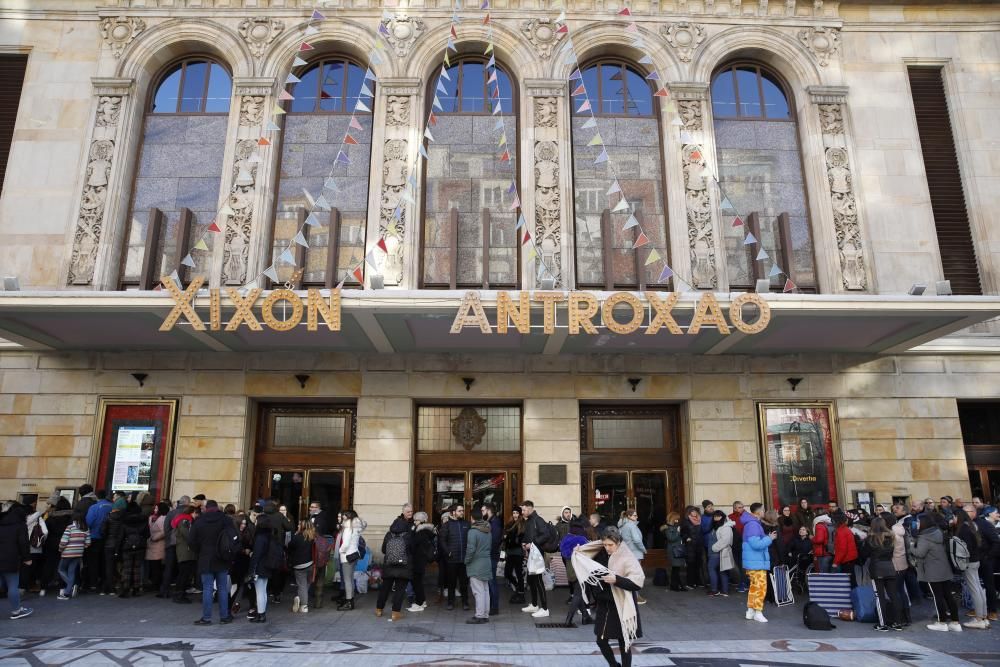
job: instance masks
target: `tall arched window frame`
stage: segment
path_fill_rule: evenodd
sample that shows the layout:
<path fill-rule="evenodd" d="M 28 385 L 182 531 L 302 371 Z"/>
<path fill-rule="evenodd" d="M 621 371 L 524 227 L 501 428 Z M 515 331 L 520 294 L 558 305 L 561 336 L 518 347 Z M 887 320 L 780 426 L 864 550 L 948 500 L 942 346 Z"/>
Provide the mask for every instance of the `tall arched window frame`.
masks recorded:
<path fill-rule="evenodd" d="M 770 276 L 770 290 L 782 291 L 786 279 L 791 279 L 801 291 L 816 291 L 817 283 L 813 245 L 795 110 L 787 85 L 775 72 L 756 62 L 732 62 L 719 69 L 712 78 L 711 97 L 722 197 L 723 226 L 730 288 L 754 290 L 756 280 L 767 278 L 776 263 L 785 274 Z M 747 232 L 753 233 L 759 244 L 743 244 Z M 737 214 L 741 216 L 744 226 L 731 226 Z M 767 255 L 766 259 L 756 259 L 762 248 Z"/>
<path fill-rule="evenodd" d="M 516 89 L 513 81 L 503 66 L 487 67 L 487 58 L 463 57 L 446 69 L 448 76 L 440 79 L 443 91 L 432 81 L 428 90 L 428 112 L 434 111 L 435 121 L 429 129 L 434 139 L 424 139 L 429 158 L 424 173 L 424 199 L 420 283 L 423 288 L 516 288 L 520 286 L 520 232 L 516 230 L 517 212 L 511 208 L 515 195 L 510 190 L 511 181 L 519 182 L 516 151 L 518 123 Z M 493 115 L 493 99 L 499 101 L 500 113 Z M 510 155 L 509 164 L 500 160 L 504 150 Z M 436 96 L 442 108 L 432 106 Z M 502 136 L 506 136 L 506 144 L 498 145 Z M 494 70 L 497 81 L 489 82 Z M 503 128 L 497 125 L 502 116 Z"/>
<path fill-rule="evenodd" d="M 364 88 L 374 94 L 375 81 L 365 79 L 366 69 L 352 59 L 338 55 L 326 55 L 309 62 L 297 76 L 301 80 L 288 89 L 293 100 L 286 102 L 280 139 L 281 157 L 272 239 L 272 258 L 282 282 L 291 279 L 297 267 L 304 269 L 296 287 L 333 287 L 343 280 L 347 286 L 359 284 L 350 271 L 364 259 L 371 157 L 372 118 L 370 113 L 354 113 L 359 98 L 371 109 L 371 100 Z M 315 200 L 322 195 L 330 203 L 330 211 L 315 207 Z M 344 150 L 350 161 L 349 165 L 335 165 L 339 150 Z M 277 260 L 289 248 L 295 259 L 295 265 Z M 308 247 L 293 240 L 301 228 Z"/>
<path fill-rule="evenodd" d="M 665 261 L 668 257 L 666 203 L 663 173 L 663 148 L 658 105 L 653 88 L 637 66 L 620 59 L 601 59 L 581 68 L 582 80 L 570 81 L 572 113 L 572 144 L 574 187 L 576 282 L 579 287 L 606 289 L 658 287 L 663 263 L 644 264 L 649 252 L 654 247 Z M 606 163 L 594 164 L 601 145 L 589 145 L 598 131 L 610 158 Z M 612 212 L 623 196 L 629 202 L 639 224 L 630 226 L 629 211 Z M 577 110 L 589 99 L 597 127 L 584 127 L 591 120 L 591 112 Z M 641 230 L 650 241 L 642 251 L 633 249 Z M 617 174 L 622 194 L 607 194 Z M 582 82 L 588 96 L 572 95 Z"/>
<path fill-rule="evenodd" d="M 232 91 L 231 74 L 221 63 L 208 56 L 190 55 L 169 65 L 155 77 L 147 103 L 129 213 L 119 284 L 121 289 L 153 289 L 162 276 L 176 270 L 183 280 L 191 273 L 205 274 L 209 252 L 192 247 L 204 234 L 217 212 Z M 195 262 L 195 269 L 179 264 L 189 253 Z"/>

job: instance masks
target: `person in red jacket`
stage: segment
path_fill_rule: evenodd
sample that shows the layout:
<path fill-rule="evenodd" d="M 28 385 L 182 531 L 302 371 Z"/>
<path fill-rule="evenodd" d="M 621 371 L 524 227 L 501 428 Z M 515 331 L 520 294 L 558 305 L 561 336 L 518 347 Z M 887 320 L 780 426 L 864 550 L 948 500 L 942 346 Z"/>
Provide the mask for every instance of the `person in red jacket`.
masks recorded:
<path fill-rule="evenodd" d="M 835 528 L 834 538 L 833 571 L 851 573 L 853 586 L 853 574 L 858 555 L 854 534 L 848 526 L 848 517 L 840 511 L 832 517 Z"/>
<path fill-rule="evenodd" d="M 813 524 L 813 534 L 812 538 L 814 559 L 816 566 L 816 571 L 820 573 L 829 573 L 833 554 L 828 549 L 830 531 L 833 530 L 832 522 L 825 509 L 819 509 Z"/>

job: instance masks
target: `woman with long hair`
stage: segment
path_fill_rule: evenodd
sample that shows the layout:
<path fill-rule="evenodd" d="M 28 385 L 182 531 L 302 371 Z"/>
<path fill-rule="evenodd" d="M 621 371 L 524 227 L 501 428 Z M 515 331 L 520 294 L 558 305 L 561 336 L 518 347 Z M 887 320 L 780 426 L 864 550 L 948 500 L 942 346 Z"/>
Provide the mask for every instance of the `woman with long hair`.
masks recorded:
<path fill-rule="evenodd" d="M 670 590 L 678 592 L 690 590 L 687 586 L 682 584 L 681 573 L 686 564 L 685 549 L 680 528 L 680 514 L 675 511 L 668 513 L 666 525 L 660 528 L 665 535 L 668 555 L 670 559 Z"/>
<path fill-rule="evenodd" d="M 641 622 L 636 598 L 644 583 L 644 574 L 641 565 L 629 548 L 624 543 L 620 532 L 612 527 L 604 530 L 603 539 L 577 547 L 573 552 L 572 563 L 583 589 L 586 601 L 594 601 L 596 605 L 595 632 L 599 649 L 611 667 L 631 667 L 631 647 L 635 640 L 642 637 Z M 621 663 L 616 661 L 614 651 L 609 643 L 613 639 L 618 641 Z"/>
<path fill-rule="evenodd" d="M 311 519 L 300 520 L 296 533 L 292 537 L 288 546 L 288 565 L 292 569 L 296 585 L 296 594 L 293 600 L 292 613 L 308 613 L 309 595 L 310 582 L 313 568 L 313 549 L 316 537 L 315 527 Z"/>
<path fill-rule="evenodd" d="M 975 523 L 974 518 L 977 512 L 973 505 L 955 507 L 955 534 L 966 543 L 969 553 L 969 559 L 967 567 L 963 574 L 965 588 L 969 591 L 972 601 L 975 618 L 963 624 L 965 628 L 976 629 L 987 629 L 991 626 L 988 620 L 987 601 L 985 590 L 980 581 L 980 563 L 984 555 L 984 541 L 979 526 Z M 987 572 L 984 576 L 993 576 L 993 572 Z"/>
<path fill-rule="evenodd" d="M 941 632 L 951 631 L 962 632 L 962 627 L 959 621 L 957 596 L 958 592 L 953 581 L 954 577 L 946 550 L 944 534 L 931 514 L 922 514 L 919 518 L 917 537 L 911 539 L 910 552 L 915 559 L 918 580 L 929 584 L 937 610 L 937 621 L 928 625 L 928 629 Z"/>
<path fill-rule="evenodd" d="M 359 541 L 367 524 L 352 510 L 345 510 L 343 528 L 344 534 L 339 555 L 341 559 L 345 594 L 344 600 L 338 606 L 338 611 L 353 610 L 355 606 L 354 595 L 355 591 L 354 584 L 354 571 L 356 562 L 363 557 L 359 550 Z"/>
<path fill-rule="evenodd" d="M 735 563 L 732 549 L 734 534 L 733 528 L 735 524 L 720 510 L 715 510 L 712 515 L 712 531 L 715 536 L 708 555 L 708 565 L 711 587 L 711 593 L 716 596 L 728 597 L 729 579 L 730 571 L 735 567 Z"/>
<path fill-rule="evenodd" d="M 894 545 L 894 536 L 883 518 L 874 518 L 871 523 L 869 534 L 862 544 L 862 553 L 867 560 L 867 566 L 880 602 L 880 616 L 875 627 L 876 631 L 902 630 L 902 606 L 897 598 L 896 577 L 896 570 L 893 564 Z"/>
<path fill-rule="evenodd" d="M 636 508 L 629 508 L 621 513 L 618 527 L 623 540 L 637 560 L 641 562 L 646 554 L 646 547 L 643 541 L 641 532 L 638 526 L 638 514 Z M 646 602 L 641 593 L 636 596 L 638 604 L 645 604 Z"/>
<path fill-rule="evenodd" d="M 522 538 L 525 526 L 525 522 L 519 507 L 515 507 L 512 511 L 510 521 L 504 529 L 504 547 L 506 554 L 504 574 L 505 580 L 513 586 L 514 592 L 509 601 L 511 604 L 525 602 L 524 591 L 524 553 L 522 545 Z"/>

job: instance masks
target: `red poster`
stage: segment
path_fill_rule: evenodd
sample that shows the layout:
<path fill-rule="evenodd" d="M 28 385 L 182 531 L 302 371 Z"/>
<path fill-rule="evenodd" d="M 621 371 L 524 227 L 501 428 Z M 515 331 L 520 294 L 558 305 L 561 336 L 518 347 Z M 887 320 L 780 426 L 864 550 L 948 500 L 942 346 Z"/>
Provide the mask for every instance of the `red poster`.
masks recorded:
<path fill-rule="evenodd" d="M 149 491 L 158 500 L 165 495 L 173 432 L 173 426 L 177 404 L 176 400 L 151 402 L 119 402 L 109 401 L 102 404 L 103 423 L 101 429 L 101 445 L 96 484 L 96 488 L 105 489 L 110 493 L 116 490 L 128 492 L 139 491 Z"/>
<path fill-rule="evenodd" d="M 786 505 L 796 507 L 800 498 L 806 498 L 811 506 L 828 505 L 832 500 L 839 503 L 830 408 L 822 406 L 772 405 L 760 406 L 760 413 L 765 439 L 765 457 L 772 507 L 777 509 Z"/>

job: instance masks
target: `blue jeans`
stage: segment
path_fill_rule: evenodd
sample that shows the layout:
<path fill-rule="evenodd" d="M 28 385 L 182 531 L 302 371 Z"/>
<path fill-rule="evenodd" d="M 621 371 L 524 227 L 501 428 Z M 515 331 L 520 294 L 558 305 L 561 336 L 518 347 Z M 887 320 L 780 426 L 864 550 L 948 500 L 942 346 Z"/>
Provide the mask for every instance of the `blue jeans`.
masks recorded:
<path fill-rule="evenodd" d="M 490 598 L 489 607 L 490 611 L 497 611 L 499 600 L 496 573 L 500 559 L 495 560 L 491 558 L 491 577 L 488 583 L 488 589 Z"/>
<path fill-rule="evenodd" d="M 721 555 L 722 554 L 711 552 L 708 555 L 708 567 L 711 590 L 714 592 L 728 593 L 729 583 L 728 572 L 724 575 L 719 571 Z"/>
<path fill-rule="evenodd" d="M 259 615 L 266 613 L 267 602 L 268 598 L 267 594 L 268 578 L 266 577 L 257 576 L 254 584 L 256 595 L 256 600 L 257 604 L 256 609 Z"/>
<path fill-rule="evenodd" d="M 65 583 L 65 587 L 62 592 L 66 596 L 71 595 L 73 587 L 76 581 L 77 574 L 79 573 L 82 558 L 61 558 L 58 567 L 58 573 Z"/>
<path fill-rule="evenodd" d="M 3 572 L 0 575 L 6 585 L 10 607 L 12 612 L 19 610 L 21 607 L 19 583 L 19 571 Z"/>
<path fill-rule="evenodd" d="M 230 617 L 229 606 L 229 591 L 230 587 L 228 571 L 224 570 L 218 572 L 201 574 L 203 615 L 201 619 L 210 621 L 212 617 L 213 587 L 213 582 L 217 590 L 220 619 Z"/>
<path fill-rule="evenodd" d="M 815 558 L 815 567 L 814 571 L 820 573 L 830 573 L 831 571 L 832 556 L 819 556 Z"/>

